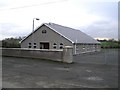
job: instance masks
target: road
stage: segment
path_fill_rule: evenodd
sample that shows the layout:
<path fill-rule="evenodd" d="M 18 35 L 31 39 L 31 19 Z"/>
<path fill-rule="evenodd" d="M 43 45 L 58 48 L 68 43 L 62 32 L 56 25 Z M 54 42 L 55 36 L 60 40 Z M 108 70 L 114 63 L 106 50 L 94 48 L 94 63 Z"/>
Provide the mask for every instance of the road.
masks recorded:
<path fill-rule="evenodd" d="M 2 70 L 3 70 L 2 74 L 3 84 L 3 88 L 117 88 L 118 86 L 118 70 L 117 63 L 113 63 L 113 64 L 107 62 L 107 64 L 104 64 L 104 59 L 102 63 L 100 63 L 98 62 L 100 59 L 99 57 L 103 57 L 100 55 L 105 55 L 102 53 L 98 53 L 94 54 L 87 54 L 74 56 L 74 63 L 70 64 L 61 63 L 52 61 L 36 59 L 24 58 L 7 57 L 3 57 L 2 61 Z M 113 60 L 117 59 L 115 55 L 115 57 L 109 56 L 111 53 L 107 53 L 107 59 L 108 59 L 108 56 L 112 58 Z M 97 55 L 99 59 L 98 59 L 97 63 L 96 63 L 94 58 L 97 58 Z M 91 61 L 88 61 L 88 57 L 89 59 L 89 60 L 93 60 L 92 63 L 88 63 Z M 112 60 L 108 60 L 107 61 L 111 61 Z"/>

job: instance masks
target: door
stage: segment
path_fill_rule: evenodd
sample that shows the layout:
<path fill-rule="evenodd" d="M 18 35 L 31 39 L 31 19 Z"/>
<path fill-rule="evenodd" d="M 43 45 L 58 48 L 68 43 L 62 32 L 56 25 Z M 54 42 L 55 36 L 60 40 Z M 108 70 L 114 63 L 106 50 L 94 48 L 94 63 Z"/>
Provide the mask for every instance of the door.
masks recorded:
<path fill-rule="evenodd" d="M 49 49 L 49 42 L 40 42 L 40 49 Z"/>

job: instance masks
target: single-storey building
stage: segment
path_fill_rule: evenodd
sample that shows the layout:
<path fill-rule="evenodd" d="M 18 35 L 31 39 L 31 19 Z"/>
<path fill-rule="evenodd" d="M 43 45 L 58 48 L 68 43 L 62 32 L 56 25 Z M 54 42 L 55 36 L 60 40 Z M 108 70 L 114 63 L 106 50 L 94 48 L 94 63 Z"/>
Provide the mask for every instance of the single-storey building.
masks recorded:
<path fill-rule="evenodd" d="M 21 41 L 21 48 L 27 48 L 44 49 L 61 49 L 65 46 L 73 46 L 73 54 L 78 54 L 82 53 L 91 52 L 100 51 L 101 46 L 99 42 L 88 35 L 84 33 L 79 30 L 78 30 L 64 26 L 53 23 L 43 23 L 42 25 L 38 27 L 35 31 L 30 34 L 25 38 Z"/>

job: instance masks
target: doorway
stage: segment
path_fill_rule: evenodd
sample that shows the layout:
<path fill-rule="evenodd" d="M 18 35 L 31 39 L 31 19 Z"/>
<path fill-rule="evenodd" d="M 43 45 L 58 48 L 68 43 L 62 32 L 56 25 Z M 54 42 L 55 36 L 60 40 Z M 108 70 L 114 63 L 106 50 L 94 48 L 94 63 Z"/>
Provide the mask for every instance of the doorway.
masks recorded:
<path fill-rule="evenodd" d="M 49 49 L 49 42 L 40 42 L 40 49 Z"/>

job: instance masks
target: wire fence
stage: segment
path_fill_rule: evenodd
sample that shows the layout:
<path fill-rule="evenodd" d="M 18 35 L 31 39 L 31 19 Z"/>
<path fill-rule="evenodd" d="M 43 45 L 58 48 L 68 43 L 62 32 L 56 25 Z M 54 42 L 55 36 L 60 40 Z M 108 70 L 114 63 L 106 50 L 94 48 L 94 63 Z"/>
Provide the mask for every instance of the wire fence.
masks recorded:
<path fill-rule="evenodd" d="M 120 51 L 120 49 L 101 49 L 101 51 L 99 52 L 89 53 L 77 55 L 73 57 L 74 60 L 72 61 L 79 63 L 86 63 L 97 64 L 101 64 L 114 65 L 118 65 L 118 55 Z"/>

